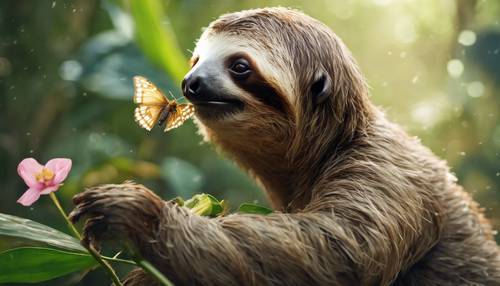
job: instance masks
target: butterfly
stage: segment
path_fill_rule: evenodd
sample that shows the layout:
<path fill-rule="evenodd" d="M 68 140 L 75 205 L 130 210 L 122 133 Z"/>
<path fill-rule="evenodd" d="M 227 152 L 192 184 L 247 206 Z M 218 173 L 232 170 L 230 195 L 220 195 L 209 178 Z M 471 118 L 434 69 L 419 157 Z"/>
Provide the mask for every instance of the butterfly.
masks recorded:
<path fill-rule="evenodd" d="M 162 126 L 166 121 L 165 132 L 180 126 L 188 119 L 194 115 L 194 108 L 192 104 L 178 104 L 175 99 L 170 100 L 151 82 L 147 79 L 141 76 L 136 76 L 133 78 L 134 84 L 134 91 L 135 89 L 133 100 L 138 105 L 135 109 L 134 116 L 136 122 L 143 128 L 149 131 L 152 129 L 156 122 L 158 122 L 158 126 Z"/>

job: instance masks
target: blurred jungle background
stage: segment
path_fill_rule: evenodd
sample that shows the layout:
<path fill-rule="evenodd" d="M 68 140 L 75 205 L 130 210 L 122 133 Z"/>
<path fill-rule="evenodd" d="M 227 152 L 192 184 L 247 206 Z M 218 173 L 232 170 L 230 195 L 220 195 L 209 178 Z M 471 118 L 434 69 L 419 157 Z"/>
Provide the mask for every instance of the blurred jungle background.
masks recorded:
<path fill-rule="evenodd" d="M 67 211 L 72 210 L 71 197 L 87 187 L 131 179 L 147 185 L 165 199 L 180 196 L 187 198 L 198 192 L 206 192 L 227 200 L 235 208 L 242 202 L 256 201 L 265 204 L 265 198 L 251 180 L 230 162 L 217 154 L 209 144 L 202 144 L 192 121 L 166 135 L 159 127 L 149 133 L 133 121 L 132 75 L 144 75 L 163 89 L 181 98 L 180 82 L 187 69 L 187 60 L 203 27 L 222 13 L 251 8 L 277 5 L 297 8 L 326 23 L 345 41 L 357 59 L 371 86 L 372 100 L 385 109 L 390 117 L 418 137 L 438 155 L 447 161 L 463 186 L 482 204 L 497 230 L 500 224 L 500 0 L 295 0 L 287 1 L 185 0 L 75 1 L 49 0 L 43 1 L 13 0 L 0 3 L 0 212 L 28 218 L 66 231 L 64 223 L 46 196 L 30 208 L 14 203 L 27 188 L 16 173 L 16 166 L 24 157 L 36 157 L 42 164 L 53 157 L 67 157 L 73 159 L 73 168 L 65 185 L 57 192 Z M 102 270 L 90 272 L 78 285 L 109 285 Z M 78 279 L 74 275 L 49 282 L 43 285 L 74 285 Z M 22 241 L 0 238 L 0 251 L 15 245 L 22 245 Z"/>

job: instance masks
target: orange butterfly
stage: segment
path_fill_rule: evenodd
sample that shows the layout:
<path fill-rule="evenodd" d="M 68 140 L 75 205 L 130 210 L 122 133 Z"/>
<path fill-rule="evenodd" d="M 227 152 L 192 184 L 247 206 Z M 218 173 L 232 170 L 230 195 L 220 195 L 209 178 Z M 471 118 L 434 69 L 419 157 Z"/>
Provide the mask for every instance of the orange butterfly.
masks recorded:
<path fill-rule="evenodd" d="M 134 103 L 138 104 L 134 113 L 135 120 L 141 127 L 150 131 L 156 122 L 161 127 L 166 121 L 165 132 L 180 126 L 188 119 L 194 115 L 194 108 L 192 104 L 179 104 L 174 100 L 168 100 L 166 96 L 151 82 L 142 76 L 136 76 L 133 78 L 135 92 L 133 97 Z"/>

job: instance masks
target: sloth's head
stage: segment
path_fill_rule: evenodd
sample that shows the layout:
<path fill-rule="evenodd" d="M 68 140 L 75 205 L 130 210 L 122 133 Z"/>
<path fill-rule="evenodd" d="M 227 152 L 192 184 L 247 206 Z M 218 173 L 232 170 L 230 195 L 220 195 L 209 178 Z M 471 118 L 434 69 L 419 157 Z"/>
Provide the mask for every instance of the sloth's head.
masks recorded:
<path fill-rule="evenodd" d="M 367 100 L 367 90 L 365 82 L 349 52 L 339 38 L 324 24 L 300 12 L 284 8 L 264 8 L 227 14 L 212 22 L 199 39 L 191 61 L 192 66 L 182 84 L 184 95 L 195 105 L 196 115 L 201 132 L 208 140 L 214 141 L 246 167 L 255 173 L 259 173 L 263 169 L 276 169 L 277 160 L 287 165 L 307 164 L 307 158 L 302 156 L 301 162 L 292 162 L 300 152 L 309 155 L 319 155 L 350 141 L 369 117 L 371 106 Z"/>

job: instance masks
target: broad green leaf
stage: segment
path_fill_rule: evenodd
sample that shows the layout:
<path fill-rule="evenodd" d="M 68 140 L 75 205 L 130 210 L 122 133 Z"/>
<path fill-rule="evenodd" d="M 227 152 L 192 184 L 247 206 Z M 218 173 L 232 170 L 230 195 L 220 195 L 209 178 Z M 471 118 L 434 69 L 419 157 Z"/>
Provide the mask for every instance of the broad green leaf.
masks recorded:
<path fill-rule="evenodd" d="M 244 203 L 239 206 L 238 211 L 239 213 L 258 214 L 266 215 L 269 214 L 273 212 L 274 211 L 270 209 L 256 204 L 248 203 Z"/>
<path fill-rule="evenodd" d="M 36 222 L 26 219 L 6 214 L 0 213 L 0 236 L 3 235 L 7 236 L 18 237 L 41 242 L 60 248 L 81 252 L 86 251 L 80 244 L 78 240 L 60 231 Z"/>
<path fill-rule="evenodd" d="M 0 283 L 32 283 L 44 281 L 56 278 L 74 272 L 92 268 L 98 264 L 90 255 L 82 253 L 62 251 L 57 249 L 33 247 L 23 247 L 8 250 L 0 253 Z"/>
<path fill-rule="evenodd" d="M 180 83 L 188 69 L 186 58 L 179 48 L 175 34 L 172 28 L 168 25 L 164 24 L 164 21 L 168 20 L 164 12 L 164 8 L 160 0 L 130 0 L 125 2 L 129 4 L 131 14 L 135 25 L 136 33 L 136 39 L 139 45 L 146 55 L 156 64 L 163 68 L 176 82 Z"/>
<path fill-rule="evenodd" d="M 185 201 L 184 206 L 191 209 L 192 212 L 201 216 L 209 216 L 214 217 L 223 214 L 225 207 L 225 201 L 219 201 L 214 197 L 208 194 L 199 194 L 194 196 L 190 200 Z"/>

